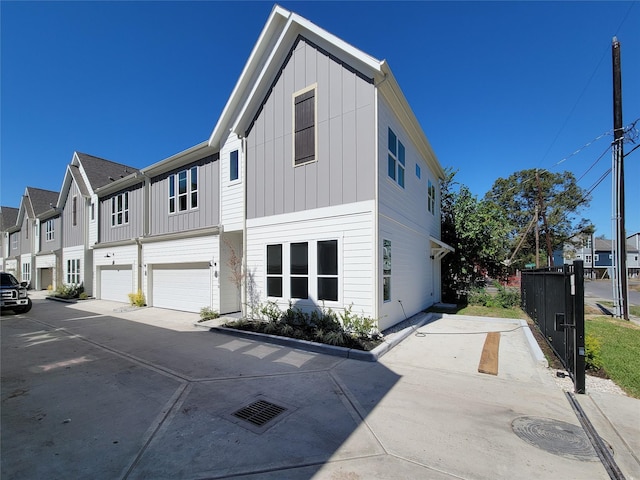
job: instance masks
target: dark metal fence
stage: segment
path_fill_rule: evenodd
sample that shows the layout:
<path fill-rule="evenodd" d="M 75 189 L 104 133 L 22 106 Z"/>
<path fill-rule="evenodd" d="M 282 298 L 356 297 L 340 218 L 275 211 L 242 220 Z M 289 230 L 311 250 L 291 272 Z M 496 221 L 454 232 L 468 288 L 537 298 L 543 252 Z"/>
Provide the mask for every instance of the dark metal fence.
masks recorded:
<path fill-rule="evenodd" d="M 521 281 L 521 306 L 536 324 L 573 379 L 576 393 L 585 393 L 584 295 L 583 261 L 574 261 L 572 265 L 568 265 L 523 271 Z"/>

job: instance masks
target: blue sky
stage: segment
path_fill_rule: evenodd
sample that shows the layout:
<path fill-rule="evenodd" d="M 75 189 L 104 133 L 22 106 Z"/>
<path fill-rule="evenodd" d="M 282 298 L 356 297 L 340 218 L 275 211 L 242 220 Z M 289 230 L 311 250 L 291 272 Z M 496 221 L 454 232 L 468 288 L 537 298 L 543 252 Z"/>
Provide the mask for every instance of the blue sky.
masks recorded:
<path fill-rule="evenodd" d="M 543 168 L 552 171 L 570 170 L 580 178 L 607 148 L 613 137 L 606 134 L 587 148 L 580 148 L 612 129 L 611 40 L 616 34 L 621 42 L 622 57 L 624 125 L 640 117 L 640 2 L 289 2 L 280 3 L 374 57 L 387 60 L 443 166 L 459 169 L 458 180 L 481 198 L 497 178 L 525 168 Z M 18 207 L 25 185 L 59 191 L 66 166 L 75 150 L 142 168 L 208 139 L 274 4 L 267 2 L 1 2 L 1 205 Z M 626 157 L 627 234 L 640 231 L 640 148 Z M 598 234 L 611 235 L 611 176 L 594 189 L 591 207 L 581 213 L 596 225 Z M 578 183 L 588 190 L 612 164 L 609 151 Z"/>

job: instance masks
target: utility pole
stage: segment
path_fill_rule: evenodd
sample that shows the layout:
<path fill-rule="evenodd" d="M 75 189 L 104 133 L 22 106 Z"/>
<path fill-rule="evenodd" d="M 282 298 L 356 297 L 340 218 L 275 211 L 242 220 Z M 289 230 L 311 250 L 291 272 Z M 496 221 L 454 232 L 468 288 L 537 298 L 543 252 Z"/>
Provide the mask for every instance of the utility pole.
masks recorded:
<path fill-rule="evenodd" d="M 538 209 L 538 205 L 536 202 L 535 209 L 534 217 L 535 219 L 535 259 L 536 269 L 540 267 L 539 262 L 539 220 Z"/>
<path fill-rule="evenodd" d="M 544 225 L 545 233 L 545 237 L 548 257 L 547 262 L 547 267 L 554 267 L 553 253 L 551 243 L 551 239 L 548 225 L 546 216 L 546 212 L 543 198 L 542 193 L 540 180 L 538 171 L 536 168 L 536 178 L 538 193 L 538 198 Z"/>
<path fill-rule="evenodd" d="M 614 305 L 616 316 L 629 320 L 627 302 L 628 292 L 626 258 L 625 209 L 624 174 L 624 163 L 623 144 L 624 138 L 622 110 L 622 89 L 620 43 L 617 38 L 613 36 L 612 47 L 613 85 L 613 117 L 614 123 L 613 162 L 612 169 L 614 173 L 613 177 L 615 237 L 615 263 L 614 268 L 615 272 L 614 287 Z"/>

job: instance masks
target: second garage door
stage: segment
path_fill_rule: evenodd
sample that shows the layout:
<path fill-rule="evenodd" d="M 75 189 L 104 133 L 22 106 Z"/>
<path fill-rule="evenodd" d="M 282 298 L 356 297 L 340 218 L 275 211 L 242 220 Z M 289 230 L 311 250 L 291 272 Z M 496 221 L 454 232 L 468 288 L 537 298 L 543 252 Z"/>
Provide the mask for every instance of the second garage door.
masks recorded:
<path fill-rule="evenodd" d="M 162 265 L 154 265 L 152 269 L 152 298 L 153 306 L 163 308 L 193 312 L 199 312 L 202 307 L 211 306 L 211 280 L 209 263 L 192 263 L 190 264 Z"/>
<path fill-rule="evenodd" d="M 101 267 L 100 272 L 100 298 L 104 300 L 109 300 L 121 302 L 129 302 L 128 294 L 133 293 L 132 269 L 130 265 L 115 266 Z"/>

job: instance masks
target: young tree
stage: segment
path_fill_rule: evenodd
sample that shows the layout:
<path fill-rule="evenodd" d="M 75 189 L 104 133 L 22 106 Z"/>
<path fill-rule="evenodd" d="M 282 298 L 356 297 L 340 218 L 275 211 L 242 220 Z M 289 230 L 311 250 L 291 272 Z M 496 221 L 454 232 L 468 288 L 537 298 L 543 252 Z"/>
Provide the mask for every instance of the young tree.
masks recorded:
<path fill-rule="evenodd" d="M 510 226 L 509 239 L 514 249 L 517 241 L 537 212 L 538 218 L 533 220 L 539 223 L 540 246 L 552 259 L 552 252 L 562 247 L 573 236 L 586 230 L 591 223 L 584 219 L 577 220 L 576 215 L 580 209 L 588 206 L 589 198 L 585 190 L 578 186 L 572 172 L 553 173 L 545 170 L 529 169 L 516 172 L 506 178 L 500 178 L 495 181 L 491 190 L 485 195 L 485 201 L 492 202 L 505 213 L 505 222 Z M 521 268 L 536 255 L 535 229 L 531 229 L 523 242 L 513 263 Z"/>
<path fill-rule="evenodd" d="M 441 183 L 442 208 L 442 230 L 441 237 L 444 242 L 454 247 L 455 251 L 445 256 L 442 261 L 442 277 L 443 299 L 449 302 L 454 302 L 465 298 L 470 289 L 478 279 L 487 275 L 493 278 L 501 278 L 506 270 L 502 261 L 507 258 L 509 228 L 503 220 L 504 214 L 498 205 L 492 202 L 480 200 L 470 192 L 467 187 L 454 181 L 457 172 L 448 168 L 445 173 L 445 178 Z"/>

